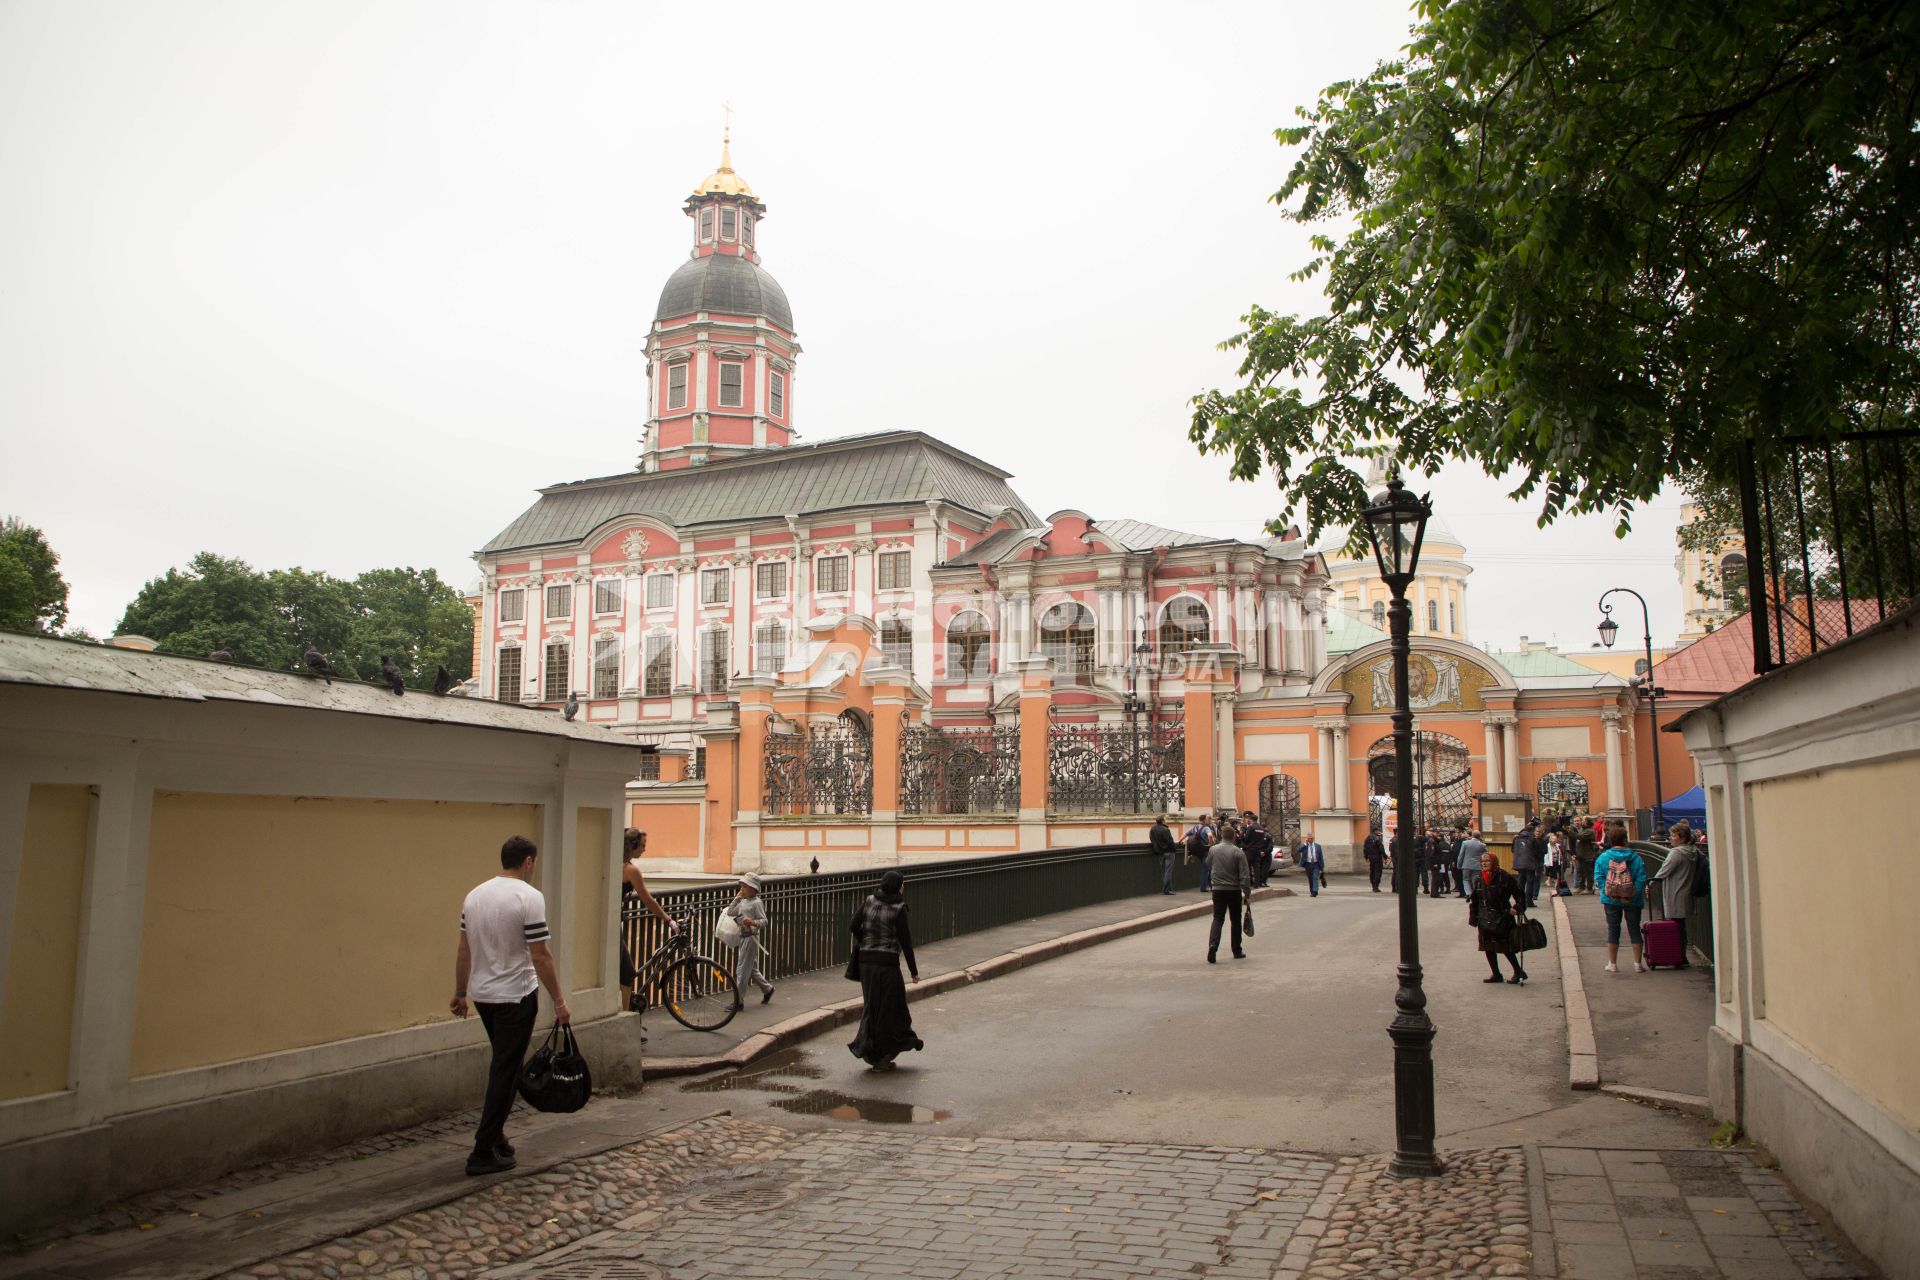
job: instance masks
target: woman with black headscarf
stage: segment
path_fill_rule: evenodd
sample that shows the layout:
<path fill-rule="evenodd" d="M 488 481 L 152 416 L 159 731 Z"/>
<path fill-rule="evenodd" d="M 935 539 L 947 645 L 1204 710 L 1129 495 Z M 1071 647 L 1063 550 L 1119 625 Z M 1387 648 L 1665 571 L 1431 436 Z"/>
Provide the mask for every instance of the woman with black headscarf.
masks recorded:
<path fill-rule="evenodd" d="M 850 1051 L 876 1071 L 892 1070 L 900 1053 L 925 1047 L 914 1033 L 899 962 L 903 959 L 915 982 L 918 977 L 903 892 L 904 877 L 898 870 L 885 872 L 878 889 L 857 910 L 851 922 L 855 964 L 863 995 L 863 1010 L 856 1037 L 849 1045 Z"/>

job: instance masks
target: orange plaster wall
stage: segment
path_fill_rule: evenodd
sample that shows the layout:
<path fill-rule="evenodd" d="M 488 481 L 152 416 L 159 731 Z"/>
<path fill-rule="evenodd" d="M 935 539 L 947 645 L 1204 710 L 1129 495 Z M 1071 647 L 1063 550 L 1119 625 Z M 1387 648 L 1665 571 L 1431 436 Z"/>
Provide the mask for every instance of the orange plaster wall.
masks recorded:
<path fill-rule="evenodd" d="M 692 857 L 700 855 L 699 822 L 699 806 L 696 801 L 659 803 L 635 802 L 629 805 L 628 825 L 648 833 L 647 857 Z"/>

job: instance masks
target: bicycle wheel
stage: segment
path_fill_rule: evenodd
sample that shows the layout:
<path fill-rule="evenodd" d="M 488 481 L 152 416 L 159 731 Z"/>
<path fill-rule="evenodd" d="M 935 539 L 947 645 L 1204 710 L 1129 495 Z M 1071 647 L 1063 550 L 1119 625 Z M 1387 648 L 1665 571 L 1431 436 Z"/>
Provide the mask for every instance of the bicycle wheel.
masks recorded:
<path fill-rule="evenodd" d="M 725 1026 L 735 1015 L 736 989 L 732 974 L 710 958 L 695 955 L 679 958 L 665 969 L 657 985 L 659 1001 L 678 1022 L 693 1030 L 716 1031 Z"/>

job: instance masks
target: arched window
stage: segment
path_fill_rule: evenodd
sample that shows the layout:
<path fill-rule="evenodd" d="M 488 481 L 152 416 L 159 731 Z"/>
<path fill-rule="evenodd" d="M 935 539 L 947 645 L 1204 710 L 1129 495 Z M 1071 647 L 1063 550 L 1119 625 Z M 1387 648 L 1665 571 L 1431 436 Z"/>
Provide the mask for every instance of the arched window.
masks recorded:
<path fill-rule="evenodd" d="M 1542 812 L 1552 813 L 1565 812 L 1585 812 L 1589 803 L 1589 787 L 1585 778 L 1577 772 L 1565 771 L 1550 773 L 1542 777 L 1537 787 L 1538 805 Z"/>
<path fill-rule="evenodd" d="M 754 669 L 757 674 L 777 674 L 784 670 L 786 643 L 786 629 L 780 620 L 769 618 L 757 624 L 754 631 Z"/>
<path fill-rule="evenodd" d="M 986 678 L 991 673 L 991 638 L 989 626 L 983 614 L 974 610 L 966 610 L 956 615 L 947 627 L 946 675 L 949 680 L 969 681 Z"/>
<path fill-rule="evenodd" d="M 1427 604 L 1427 624 L 1429 631 L 1437 632 L 1440 628 L 1439 623 L 1439 601 L 1429 600 Z"/>
<path fill-rule="evenodd" d="M 1063 683 L 1088 683 L 1093 679 L 1095 632 L 1093 616 L 1084 605 L 1070 601 L 1052 606 L 1041 619 L 1040 653 L 1053 661 L 1056 681 Z"/>
<path fill-rule="evenodd" d="M 1386 613 L 1387 607 L 1385 602 L 1376 600 L 1371 607 L 1372 624 L 1377 628 L 1385 630 L 1387 623 Z"/>
<path fill-rule="evenodd" d="M 1167 605 L 1158 630 L 1161 663 L 1163 668 L 1183 664 L 1185 653 L 1210 640 L 1210 614 L 1203 602 L 1191 596 L 1179 596 Z"/>
<path fill-rule="evenodd" d="M 1730 552 L 1721 558 L 1719 566 L 1720 574 L 1720 598 L 1729 609 L 1745 610 L 1747 587 L 1747 559 L 1742 552 Z"/>

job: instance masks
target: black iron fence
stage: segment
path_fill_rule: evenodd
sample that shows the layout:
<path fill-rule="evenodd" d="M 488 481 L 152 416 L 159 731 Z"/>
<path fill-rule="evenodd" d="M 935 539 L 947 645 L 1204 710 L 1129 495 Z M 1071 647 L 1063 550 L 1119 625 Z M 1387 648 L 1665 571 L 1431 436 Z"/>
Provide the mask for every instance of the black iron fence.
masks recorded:
<path fill-rule="evenodd" d="M 1044 915 L 1159 891 L 1161 861 L 1143 845 L 1108 845 L 899 867 L 905 876 L 913 938 L 917 946 Z M 851 943 L 849 925 L 855 910 L 877 887 L 885 868 L 765 879 L 762 892 L 769 918 L 759 940 L 766 952 L 761 970 L 771 979 L 845 964 Z M 654 895 L 669 915 L 690 915 L 694 946 L 731 967 L 732 954 L 714 943 L 713 928 L 719 913 L 736 895 L 735 885 L 723 884 Z M 661 945 L 664 927 L 631 900 L 623 908 L 622 942 L 637 965 Z M 1198 866 L 1176 860 L 1175 888 L 1198 887 Z"/>
<path fill-rule="evenodd" d="M 1641 854 L 1649 877 L 1647 888 L 1647 919 L 1669 919 L 1664 897 L 1664 882 L 1651 878 L 1659 871 L 1672 846 L 1651 841 L 1629 841 L 1629 846 Z M 1712 882 L 1709 875 L 1709 894 L 1697 894 L 1685 920 L 1688 945 L 1703 954 L 1705 966 L 1712 967 L 1715 958 L 1714 937 L 1710 896 Z"/>
<path fill-rule="evenodd" d="M 923 724 L 904 724 L 901 729 L 899 812 L 914 815 L 1016 814 L 1021 783 L 1018 724 L 984 727 L 939 727 Z"/>
<path fill-rule="evenodd" d="M 1181 809 L 1185 796 L 1185 738 L 1183 718 L 1161 717 L 1148 721 L 1144 717 L 1132 722 L 1050 724 L 1049 729 L 1049 810 L 1055 813 L 1143 815 Z"/>
<path fill-rule="evenodd" d="M 1705 584 L 1733 610 L 1750 614 L 1756 674 L 1797 660 L 1875 624 L 1920 595 L 1920 548 L 1916 548 L 1916 519 L 1920 517 L 1920 431 L 1899 430 L 1824 439 L 1786 438 L 1765 454 L 1750 445 L 1738 461 L 1742 552 L 1727 552 L 1718 559 L 1718 581 Z"/>
<path fill-rule="evenodd" d="M 844 718 L 835 724 L 811 726 L 797 732 L 780 732 L 769 726 L 765 748 L 763 805 L 767 816 L 870 815 L 873 807 L 873 757 L 871 733 L 862 725 Z"/>

